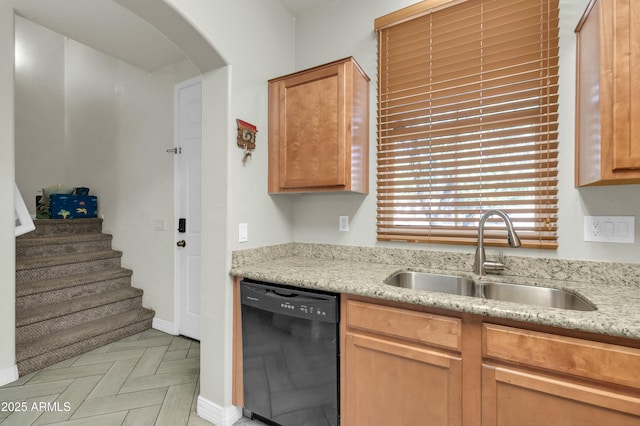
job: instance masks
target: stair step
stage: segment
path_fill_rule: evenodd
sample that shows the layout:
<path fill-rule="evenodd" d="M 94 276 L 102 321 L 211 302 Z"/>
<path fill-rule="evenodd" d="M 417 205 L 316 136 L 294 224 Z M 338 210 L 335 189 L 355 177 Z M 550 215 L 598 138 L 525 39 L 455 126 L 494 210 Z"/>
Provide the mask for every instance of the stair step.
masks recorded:
<path fill-rule="evenodd" d="M 16 342 L 20 343 L 40 339 L 47 335 L 91 321 L 102 319 L 107 320 L 110 315 L 116 315 L 136 308 L 141 305 L 143 290 L 130 287 L 128 288 L 78 298 L 16 313 Z"/>
<path fill-rule="evenodd" d="M 123 252 L 111 250 L 103 250 L 99 251 L 86 253 L 78 253 L 30 259 L 24 259 L 16 261 L 16 285 L 20 285 L 26 283 L 57 278 L 69 275 L 73 275 L 82 273 L 103 271 L 109 269 L 120 268 L 120 260 Z"/>
<path fill-rule="evenodd" d="M 111 316 L 107 319 L 100 319 L 88 322 L 66 330 L 50 334 L 37 340 L 16 345 L 16 357 L 20 376 L 24 375 L 97 348 L 145 330 L 151 328 L 152 319 L 155 313 L 149 309 L 139 307 L 126 312 Z"/>
<path fill-rule="evenodd" d="M 102 251 L 111 249 L 112 236 L 108 234 L 98 233 L 90 233 L 86 234 L 67 235 L 57 236 L 47 236 L 27 238 L 16 238 L 16 259 L 21 260 L 38 257 L 48 257 L 58 255 L 77 253 L 84 253 L 94 251 Z"/>
<path fill-rule="evenodd" d="M 17 238 L 20 239 L 27 239 L 41 236 L 67 234 L 101 233 L 103 220 L 99 218 L 87 218 L 85 219 L 37 219 L 33 221 L 37 229 Z"/>
<path fill-rule="evenodd" d="M 142 290 L 131 287 L 132 271 L 121 267 L 122 252 L 111 250 L 112 236 L 102 233 L 102 219 L 35 220 L 36 230 L 16 238 L 16 356 L 20 376 L 40 369 L 120 339 L 151 328 L 154 311 L 142 307 Z"/>
<path fill-rule="evenodd" d="M 33 309 L 45 305 L 68 301 L 72 299 L 120 289 L 130 287 L 132 270 L 120 268 L 90 273 L 77 274 L 60 278 L 32 282 L 16 286 L 16 312 L 21 312 L 28 309 Z"/>

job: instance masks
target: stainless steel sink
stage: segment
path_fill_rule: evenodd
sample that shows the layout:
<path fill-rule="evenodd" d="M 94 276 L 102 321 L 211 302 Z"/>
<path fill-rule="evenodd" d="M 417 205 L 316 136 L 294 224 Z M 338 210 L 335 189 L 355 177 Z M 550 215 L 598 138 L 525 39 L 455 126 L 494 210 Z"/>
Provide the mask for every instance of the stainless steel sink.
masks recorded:
<path fill-rule="evenodd" d="M 547 287 L 494 282 L 476 281 L 463 277 L 411 271 L 398 271 L 385 280 L 385 284 L 397 287 L 441 293 L 452 294 L 540 306 L 570 310 L 593 311 L 597 309 L 594 305 L 585 299 L 573 293 L 564 290 Z"/>
<path fill-rule="evenodd" d="M 478 283 L 477 291 L 481 289 L 481 296 L 488 299 L 550 307 L 570 310 L 589 311 L 593 311 L 597 308 L 591 303 L 579 296 L 573 293 L 564 290 L 546 287 L 503 283 Z"/>
<path fill-rule="evenodd" d="M 385 282 L 386 284 L 397 287 L 443 293 L 470 296 L 474 296 L 475 292 L 475 285 L 473 281 L 462 277 L 410 271 L 399 271 L 388 278 Z"/>

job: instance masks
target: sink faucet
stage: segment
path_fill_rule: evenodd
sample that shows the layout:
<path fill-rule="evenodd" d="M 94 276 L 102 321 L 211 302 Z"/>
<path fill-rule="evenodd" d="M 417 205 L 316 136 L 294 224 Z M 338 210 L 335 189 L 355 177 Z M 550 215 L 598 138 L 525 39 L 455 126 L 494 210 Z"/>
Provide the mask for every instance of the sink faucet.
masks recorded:
<path fill-rule="evenodd" d="M 486 258 L 483 241 L 484 227 L 485 223 L 489 217 L 495 215 L 500 217 L 504 221 L 507 228 L 507 239 L 510 247 L 520 247 L 521 243 L 519 238 L 515 231 L 511 220 L 505 212 L 501 210 L 489 210 L 481 216 L 479 223 L 477 248 L 475 253 L 474 266 L 474 273 L 481 276 L 485 274 L 485 270 L 489 269 L 495 271 L 504 270 L 504 264 L 497 262 L 486 262 Z"/>

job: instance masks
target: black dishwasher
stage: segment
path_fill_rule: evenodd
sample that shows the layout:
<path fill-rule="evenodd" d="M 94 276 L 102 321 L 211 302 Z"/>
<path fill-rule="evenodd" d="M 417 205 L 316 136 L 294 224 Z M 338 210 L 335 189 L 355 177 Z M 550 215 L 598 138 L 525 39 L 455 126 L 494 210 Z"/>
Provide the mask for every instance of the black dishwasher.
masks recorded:
<path fill-rule="evenodd" d="M 241 281 L 244 405 L 254 418 L 273 424 L 285 426 L 339 426 L 339 295 L 335 294 L 245 279 Z"/>

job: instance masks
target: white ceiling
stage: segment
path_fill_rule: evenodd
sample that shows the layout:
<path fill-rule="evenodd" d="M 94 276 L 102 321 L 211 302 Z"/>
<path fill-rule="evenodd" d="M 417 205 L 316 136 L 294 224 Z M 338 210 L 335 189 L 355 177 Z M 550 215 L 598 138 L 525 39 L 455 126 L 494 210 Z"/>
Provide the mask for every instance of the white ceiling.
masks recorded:
<path fill-rule="evenodd" d="M 17 13 L 29 20 L 145 70 L 154 71 L 170 64 L 178 62 L 185 58 L 180 51 L 160 33 L 136 15 L 111 0 L 14 0 L 14 7 Z"/>
<path fill-rule="evenodd" d="M 299 15 L 314 9 L 322 5 L 327 3 L 333 0 L 279 0 L 281 4 L 285 6 L 293 16 L 299 16 Z"/>
<path fill-rule="evenodd" d="M 133 13 L 111 0 L 13 0 L 13 5 L 18 14 L 29 20 L 142 69 L 151 72 L 184 59 L 184 55 L 167 39 L 153 27 Z M 279 0 L 290 12 L 293 16 L 297 16 L 332 0 Z"/>

